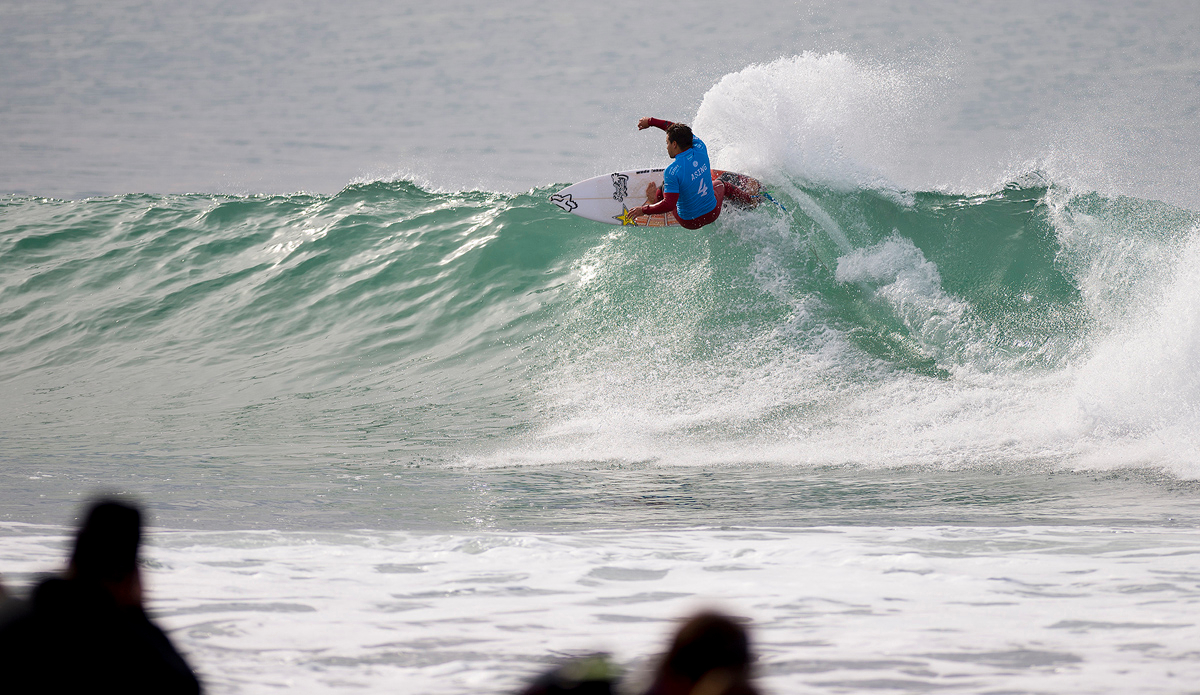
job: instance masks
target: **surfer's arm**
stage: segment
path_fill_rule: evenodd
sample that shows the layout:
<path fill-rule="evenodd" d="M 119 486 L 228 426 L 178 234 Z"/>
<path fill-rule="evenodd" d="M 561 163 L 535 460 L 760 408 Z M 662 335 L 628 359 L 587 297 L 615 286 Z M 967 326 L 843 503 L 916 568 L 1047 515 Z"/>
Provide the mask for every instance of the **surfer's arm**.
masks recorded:
<path fill-rule="evenodd" d="M 644 117 L 639 120 L 638 127 L 640 131 L 651 127 L 655 127 L 665 131 L 674 123 L 672 122 L 650 117 Z"/>

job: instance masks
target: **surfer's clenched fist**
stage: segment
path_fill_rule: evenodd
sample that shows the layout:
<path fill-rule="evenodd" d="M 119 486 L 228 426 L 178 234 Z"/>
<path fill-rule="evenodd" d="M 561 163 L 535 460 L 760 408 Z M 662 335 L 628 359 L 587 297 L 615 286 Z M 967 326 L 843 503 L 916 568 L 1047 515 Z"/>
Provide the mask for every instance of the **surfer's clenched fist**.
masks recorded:
<path fill-rule="evenodd" d="M 643 130 L 648 128 L 652 125 L 650 117 L 644 117 L 639 120 L 638 125 L 638 130 Z"/>

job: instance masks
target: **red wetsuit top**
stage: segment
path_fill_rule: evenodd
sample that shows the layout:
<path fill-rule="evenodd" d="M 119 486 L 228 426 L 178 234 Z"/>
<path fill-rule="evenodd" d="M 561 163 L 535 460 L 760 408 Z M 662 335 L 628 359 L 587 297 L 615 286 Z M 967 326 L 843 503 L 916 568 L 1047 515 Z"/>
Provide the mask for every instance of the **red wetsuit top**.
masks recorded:
<path fill-rule="evenodd" d="M 678 192 L 662 193 L 660 186 L 660 192 L 664 197 L 656 203 L 652 205 L 648 205 L 643 208 L 646 215 L 671 213 L 675 213 L 679 196 Z M 650 125 L 666 132 L 673 123 L 663 120 L 655 118 L 649 118 Z"/>

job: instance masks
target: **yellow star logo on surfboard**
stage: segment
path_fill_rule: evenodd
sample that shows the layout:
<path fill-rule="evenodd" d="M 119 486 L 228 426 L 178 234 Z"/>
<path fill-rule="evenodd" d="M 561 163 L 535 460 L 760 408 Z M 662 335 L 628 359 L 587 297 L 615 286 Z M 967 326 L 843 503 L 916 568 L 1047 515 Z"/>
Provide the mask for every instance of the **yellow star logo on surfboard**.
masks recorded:
<path fill-rule="evenodd" d="M 637 226 L 636 218 L 631 215 L 628 206 L 622 205 L 623 209 L 622 213 L 613 217 L 613 219 L 620 221 L 622 226 Z"/>

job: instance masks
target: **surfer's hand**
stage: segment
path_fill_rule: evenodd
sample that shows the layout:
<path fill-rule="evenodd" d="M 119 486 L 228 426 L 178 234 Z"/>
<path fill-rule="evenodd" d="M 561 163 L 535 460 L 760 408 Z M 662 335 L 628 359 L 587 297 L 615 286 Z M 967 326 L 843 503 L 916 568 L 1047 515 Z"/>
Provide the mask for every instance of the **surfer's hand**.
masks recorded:
<path fill-rule="evenodd" d="M 639 206 L 634 208 L 629 211 L 629 218 L 635 218 L 640 217 L 644 215 L 644 206 Z"/>
<path fill-rule="evenodd" d="M 644 117 L 639 120 L 638 125 L 638 130 L 643 130 L 651 127 L 651 117 Z"/>

